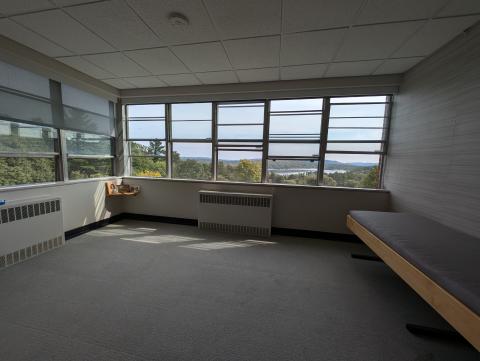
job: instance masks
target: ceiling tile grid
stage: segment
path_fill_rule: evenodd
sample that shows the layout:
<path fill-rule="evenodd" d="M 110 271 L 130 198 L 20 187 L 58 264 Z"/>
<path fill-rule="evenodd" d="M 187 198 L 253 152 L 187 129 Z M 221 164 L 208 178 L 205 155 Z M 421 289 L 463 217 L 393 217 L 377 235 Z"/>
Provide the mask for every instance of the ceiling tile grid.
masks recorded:
<path fill-rule="evenodd" d="M 57 60 L 79 71 L 119 88 L 135 88 L 284 80 L 403 73 L 480 20 L 480 0 L 312 0 L 157 0 L 0 0 L 0 34 Z M 183 25 L 171 20 L 172 14 L 184 14 L 187 23 Z"/>

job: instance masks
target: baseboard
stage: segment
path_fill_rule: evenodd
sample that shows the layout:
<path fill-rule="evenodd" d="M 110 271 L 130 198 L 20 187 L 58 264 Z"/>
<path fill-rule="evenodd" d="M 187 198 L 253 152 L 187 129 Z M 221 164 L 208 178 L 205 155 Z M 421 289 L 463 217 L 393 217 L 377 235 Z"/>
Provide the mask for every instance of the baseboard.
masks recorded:
<path fill-rule="evenodd" d="M 69 231 L 65 232 L 65 241 L 85 233 L 125 219 L 174 224 L 193 226 L 197 226 L 198 223 L 196 219 L 181 218 L 131 213 L 121 213 L 110 218 L 89 224 Z M 356 243 L 362 243 L 360 239 L 355 235 L 351 234 L 344 234 L 327 232 L 286 228 L 272 227 L 272 235 L 282 235 L 296 237 L 319 239 L 337 241 Z"/>
<path fill-rule="evenodd" d="M 116 215 L 111 217 L 103 220 L 92 223 L 89 224 L 84 226 L 73 229 L 65 232 L 65 240 L 67 241 L 82 234 L 86 233 L 91 231 L 105 226 L 109 224 L 117 222 L 123 219 L 123 214 L 118 214 Z"/>

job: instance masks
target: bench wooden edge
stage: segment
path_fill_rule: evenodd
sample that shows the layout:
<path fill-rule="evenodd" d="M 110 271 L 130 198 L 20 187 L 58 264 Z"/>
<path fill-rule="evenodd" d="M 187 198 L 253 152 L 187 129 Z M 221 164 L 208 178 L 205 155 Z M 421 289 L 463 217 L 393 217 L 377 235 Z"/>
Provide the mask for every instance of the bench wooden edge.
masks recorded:
<path fill-rule="evenodd" d="M 466 306 L 455 297 L 440 286 L 395 251 L 349 215 L 347 215 L 347 227 L 355 234 L 418 294 L 479 351 L 480 351 L 480 316 Z"/>

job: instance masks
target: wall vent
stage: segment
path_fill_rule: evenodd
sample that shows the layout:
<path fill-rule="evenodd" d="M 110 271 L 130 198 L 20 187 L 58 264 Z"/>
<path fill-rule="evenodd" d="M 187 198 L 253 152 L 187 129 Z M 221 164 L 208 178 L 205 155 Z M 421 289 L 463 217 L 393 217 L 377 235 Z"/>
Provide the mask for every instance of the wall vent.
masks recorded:
<path fill-rule="evenodd" d="M 18 201 L 12 201 L 0 207 L 0 233 L 2 236 L 0 240 L 0 269 L 25 261 L 40 254 L 64 245 L 63 220 L 63 216 L 61 210 L 61 200 L 57 198 L 51 199 L 42 199 Z"/>
<path fill-rule="evenodd" d="M 198 222 L 199 228 L 215 231 L 224 232 L 236 233 L 267 237 L 271 235 L 271 227 L 272 195 L 266 194 L 238 193 L 207 191 L 199 191 Z"/>

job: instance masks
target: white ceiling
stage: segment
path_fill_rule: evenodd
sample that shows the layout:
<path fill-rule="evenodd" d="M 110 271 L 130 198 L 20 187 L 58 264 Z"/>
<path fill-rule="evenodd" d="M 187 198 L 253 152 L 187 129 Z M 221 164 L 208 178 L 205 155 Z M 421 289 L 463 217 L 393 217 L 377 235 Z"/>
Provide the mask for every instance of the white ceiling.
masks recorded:
<path fill-rule="evenodd" d="M 480 19 L 480 0 L 193 0 L 0 0 L 0 34 L 12 39 L 118 88 L 135 88 L 282 80 L 403 73 Z M 188 17 L 190 24 L 186 27 L 172 26 L 167 17 L 171 12 L 179 12 Z"/>

